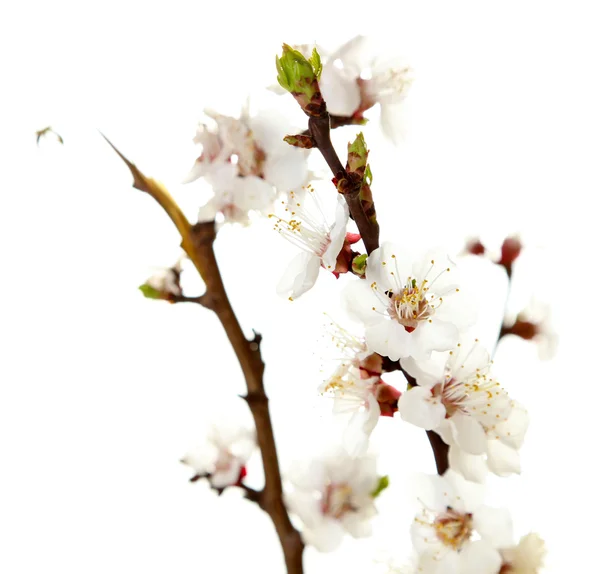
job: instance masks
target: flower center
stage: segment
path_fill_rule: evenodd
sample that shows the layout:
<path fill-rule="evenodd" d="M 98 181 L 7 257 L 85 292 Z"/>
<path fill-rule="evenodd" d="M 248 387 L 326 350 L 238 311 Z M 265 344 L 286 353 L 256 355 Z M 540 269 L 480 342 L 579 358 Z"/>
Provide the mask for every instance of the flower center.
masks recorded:
<path fill-rule="evenodd" d="M 288 201 L 281 201 L 286 206 L 285 211 L 291 216 L 288 220 L 271 213 L 268 217 L 275 220 L 274 229 L 282 235 L 293 244 L 305 251 L 322 257 L 331 243 L 330 228 L 326 221 L 318 199 L 315 195 L 313 187 L 309 186 L 306 189 L 307 196 L 312 198 L 316 207 L 316 214 L 309 211 L 294 191 L 289 192 Z"/>
<path fill-rule="evenodd" d="M 468 399 L 468 395 L 466 391 L 465 386 L 454 378 L 446 378 L 445 382 L 436 384 L 431 390 L 433 397 L 439 397 L 443 405 L 446 409 L 446 419 L 458 412 L 468 413 L 463 405 L 464 401 Z"/>
<path fill-rule="evenodd" d="M 473 529 L 473 519 L 471 513 L 460 513 L 456 511 L 451 507 L 447 507 L 447 510 L 436 518 L 433 525 L 438 539 L 445 545 L 450 547 L 455 550 L 460 550 L 464 543 L 470 539 Z"/>
<path fill-rule="evenodd" d="M 254 140 L 251 132 L 249 132 L 243 147 L 240 151 L 237 164 L 241 176 L 253 175 L 264 179 L 263 169 L 266 158 L 266 154 L 258 145 Z"/>
<path fill-rule="evenodd" d="M 356 511 L 356 507 L 351 503 L 352 489 L 347 483 L 335 484 L 330 482 L 327 486 L 321 502 L 321 509 L 323 514 L 331 516 L 336 519 L 340 519 L 345 513 Z"/>
<path fill-rule="evenodd" d="M 227 450 L 221 450 L 215 463 L 215 472 L 225 472 L 229 470 L 235 457 Z"/>
<path fill-rule="evenodd" d="M 389 315 L 405 327 L 405 330 L 410 333 L 414 331 L 421 321 L 429 319 L 433 315 L 435 310 L 428 302 L 426 298 L 428 287 L 426 286 L 427 280 L 422 281 L 419 286 L 416 280 L 409 277 L 407 285 L 398 294 L 390 290 L 384 292 L 390 300 Z"/>

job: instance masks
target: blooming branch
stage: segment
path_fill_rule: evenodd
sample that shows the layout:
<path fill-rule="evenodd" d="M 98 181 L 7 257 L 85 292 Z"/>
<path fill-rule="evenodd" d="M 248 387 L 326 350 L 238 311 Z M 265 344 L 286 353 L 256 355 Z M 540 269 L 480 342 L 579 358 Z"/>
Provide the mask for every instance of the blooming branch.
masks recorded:
<path fill-rule="evenodd" d="M 334 181 L 347 203 L 352 217 L 356 223 L 368 254 L 379 246 L 379 227 L 376 220 L 367 216 L 363 207 L 360 196 L 362 185 L 362 179 L 350 173 L 341 162 L 334 148 L 330 137 L 331 119 L 327 109 L 326 103 L 321 94 L 318 82 L 320 73 L 319 64 L 313 65 L 315 50 L 309 61 L 299 52 L 284 44 L 282 57 L 277 60 L 280 85 L 294 96 L 309 119 L 308 124 L 308 131 L 312 141 L 312 147 L 318 148 L 334 175 Z"/>

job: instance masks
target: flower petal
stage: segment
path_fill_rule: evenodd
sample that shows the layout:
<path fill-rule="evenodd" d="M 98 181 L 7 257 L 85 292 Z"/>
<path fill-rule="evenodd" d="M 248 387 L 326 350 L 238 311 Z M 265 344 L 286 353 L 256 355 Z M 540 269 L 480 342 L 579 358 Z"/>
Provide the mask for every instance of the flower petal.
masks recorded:
<path fill-rule="evenodd" d="M 513 474 L 520 474 L 521 470 L 520 456 L 518 450 L 504 444 L 499 440 L 489 440 L 487 450 L 487 464 L 490 470 L 495 474 L 499 476 L 507 476 Z"/>
<path fill-rule="evenodd" d="M 405 138 L 406 124 L 406 117 L 404 112 L 405 108 L 404 103 L 402 101 L 391 103 L 381 103 L 380 121 L 383 134 L 395 145 L 399 145 Z"/>
<path fill-rule="evenodd" d="M 387 356 L 393 361 L 409 356 L 411 347 L 410 342 L 411 335 L 396 321 L 385 319 L 367 327 L 365 333 L 365 339 L 368 347 L 383 356 Z"/>
<path fill-rule="evenodd" d="M 369 537 L 372 533 L 372 526 L 371 522 L 358 515 L 355 513 L 349 512 L 344 515 L 342 519 L 342 524 L 346 531 L 351 534 L 355 538 L 364 538 Z"/>
<path fill-rule="evenodd" d="M 488 506 L 481 506 L 473 515 L 473 525 L 475 530 L 479 533 L 481 537 L 489 542 L 494 548 L 506 548 L 514 545 L 512 520 L 510 513 L 506 508 L 496 508 Z"/>
<path fill-rule="evenodd" d="M 367 325 L 376 323 L 387 320 L 383 315 L 385 311 L 385 307 L 374 295 L 372 290 L 365 280 L 356 280 L 348 283 L 342 292 L 342 303 L 345 310 L 353 320 L 361 322 Z"/>
<path fill-rule="evenodd" d="M 261 211 L 271 206 L 275 195 L 271 184 L 263 179 L 255 176 L 246 176 L 234 178 L 232 192 L 233 200 L 236 206 L 243 211 L 256 210 Z"/>
<path fill-rule="evenodd" d="M 454 438 L 459 448 L 470 454 L 477 455 L 485 453 L 487 445 L 486 436 L 484 429 L 474 418 L 460 413 L 456 413 L 449 419 L 454 428 L 453 429 Z"/>
<path fill-rule="evenodd" d="M 347 224 L 349 219 L 349 209 L 345 200 L 338 194 L 337 201 L 335 220 L 330 232 L 330 244 L 323 255 L 322 260 L 323 266 L 328 270 L 334 270 L 337 258 L 344 244 L 346 233 Z"/>
<path fill-rule="evenodd" d="M 500 553 L 484 540 L 479 540 L 470 543 L 463 548 L 459 556 L 461 564 L 460 569 L 461 574 L 497 574 L 501 568 L 502 560 Z"/>
<path fill-rule="evenodd" d="M 450 446 L 448 456 L 450 468 L 462 474 L 467 480 L 480 483 L 483 483 L 488 473 L 488 469 L 484 455 L 472 455 L 455 446 Z"/>
<path fill-rule="evenodd" d="M 312 253 L 302 252 L 293 258 L 276 288 L 279 295 L 294 299 L 299 297 L 313 287 L 316 282 L 319 273 L 320 265 L 320 258 Z"/>
<path fill-rule="evenodd" d="M 360 89 L 355 77 L 350 76 L 342 70 L 338 69 L 332 61 L 324 65 L 319 83 L 319 86 L 323 97 L 327 103 L 327 108 L 330 114 L 350 117 L 359 108 L 361 100 Z"/>
<path fill-rule="evenodd" d="M 432 351 L 444 351 L 452 349 L 457 344 L 459 332 L 456 326 L 447 322 L 438 320 L 434 317 L 430 322 L 425 321 L 417 327 L 413 334 L 414 339 L 413 344 L 413 356 L 420 359 L 429 357 Z"/>
<path fill-rule="evenodd" d="M 431 387 L 443 380 L 446 359 L 445 355 L 438 353 L 434 353 L 429 359 L 417 360 L 413 357 L 402 358 L 401 363 L 403 369 L 416 379 L 418 384 L 425 387 Z"/>
<path fill-rule="evenodd" d="M 289 147 L 289 150 L 274 156 L 267 156 L 263 170 L 265 179 L 274 186 L 279 191 L 287 191 L 298 188 L 306 183 L 308 176 L 308 170 L 305 155 L 299 150 L 295 148 Z"/>
<path fill-rule="evenodd" d="M 509 416 L 507 420 L 496 425 L 491 432 L 491 436 L 496 436 L 506 445 L 516 449 L 521 448 L 529 423 L 529 417 L 528 413 L 522 405 L 518 404 L 514 404 Z"/>
<path fill-rule="evenodd" d="M 421 387 L 415 387 L 402 394 L 398 402 L 398 410 L 403 420 L 426 430 L 432 430 L 439 426 L 446 414 L 446 409 L 439 398 L 434 398 L 430 389 Z"/>
<path fill-rule="evenodd" d="M 366 279 L 369 284 L 376 283 L 380 292 L 384 292 L 389 289 L 396 293 L 403 289 L 412 270 L 412 257 L 407 254 L 405 250 L 394 244 L 389 242 L 385 242 L 370 254 L 367 260 Z"/>
<path fill-rule="evenodd" d="M 312 528 L 305 528 L 302 532 L 302 536 L 306 543 L 313 546 L 321 552 L 330 552 L 336 550 L 340 545 L 343 539 L 345 532 L 341 524 L 336 521 L 327 518 Z"/>

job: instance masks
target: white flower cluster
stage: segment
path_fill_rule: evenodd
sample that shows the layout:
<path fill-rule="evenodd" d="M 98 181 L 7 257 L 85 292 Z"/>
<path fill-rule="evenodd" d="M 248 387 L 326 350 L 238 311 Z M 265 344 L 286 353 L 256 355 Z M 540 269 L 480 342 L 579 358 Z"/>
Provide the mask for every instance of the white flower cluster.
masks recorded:
<path fill-rule="evenodd" d="M 412 541 L 418 555 L 418 572 L 429 574 L 538 574 L 545 552 L 543 541 L 535 534 L 528 534 L 515 545 L 510 514 L 504 509 L 485 506 L 482 485 L 469 482 L 453 471 L 447 471 L 445 475 L 426 477 L 419 499 L 423 507 L 414 519 L 411 531 Z"/>
<path fill-rule="evenodd" d="M 207 478 L 211 486 L 218 490 L 223 489 L 229 486 L 240 485 L 246 474 L 245 466 L 256 447 L 254 431 L 247 427 L 231 421 L 222 420 L 217 423 L 213 423 L 209 428 L 204 442 L 188 452 L 181 460 L 182 463 L 192 468 L 196 473 L 193 478 Z"/>
<path fill-rule="evenodd" d="M 356 538 L 368 536 L 382 484 L 369 448 L 372 434 L 382 415 L 406 422 L 438 435 L 447 447 L 448 469 L 443 476 L 428 477 L 411 533 L 415 552 L 414 571 L 423 574 L 538 574 L 545 549 L 540 537 L 531 533 L 515 544 L 509 513 L 483 505 L 483 484 L 489 472 L 502 476 L 521 473 L 520 454 L 529 421 L 526 409 L 510 397 L 493 374 L 490 354 L 480 342 L 466 335 L 476 320 L 473 301 L 462 287 L 458 265 L 442 250 L 413 253 L 408 246 L 384 242 L 353 267 L 358 254 L 350 249 L 361 237 L 347 230 L 350 214 L 345 198 L 339 193 L 328 209 L 308 180 L 307 153 L 281 142 L 287 132 L 273 114 L 251 116 L 246 110 L 238 120 L 209 112 L 217 128 L 200 125 L 196 139 L 203 149 L 187 181 L 202 177 L 212 185 L 215 196 L 201 209 L 200 220 L 212 220 L 219 214 L 226 221 L 248 224 L 251 212 L 269 213 L 275 229 L 299 249 L 276 289 L 283 296 L 293 301 L 315 286 L 321 268 L 336 275 L 351 272 L 359 276 L 346 282 L 341 299 L 349 317 L 364 326 L 358 337 L 335 325 L 332 337 L 342 357 L 333 372 L 319 387 L 319 394 L 332 398 L 334 414 L 346 420 L 342 444 L 333 452 L 292 468 L 285 502 L 303 524 L 302 534 L 305 542 L 324 552 L 337 549 L 346 533 Z M 365 38 L 357 37 L 324 59 L 319 85 L 331 115 L 361 119 L 363 112 L 379 102 L 385 134 L 396 140 L 395 118 L 411 80 L 408 67 L 381 61 L 368 52 Z M 218 488 L 241 485 L 252 443 L 247 432 L 214 433 L 209 436 L 209 456 L 189 455 L 183 460 Z M 402 386 L 398 389 L 384 381 L 395 370 Z"/>
<path fill-rule="evenodd" d="M 208 111 L 204 112 L 213 122 L 212 126 L 203 123 L 198 126 L 194 141 L 202 146 L 202 152 L 183 183 L 189 183 L 202 177 L 212 188 L 214 196 L 200 209 L 199 221 L 212 221 L 218 216 L 227 222 L 245 225 L 250 222 L 250 213 L 255 212 L 265 215 L 271 211 L 278 192 L 299 188 L 307 182 L 308 172 L 306 161 L 306 152 L 283 143 L 283 137 L 293 129 L 283 118 L 270 111 L 253 115 L 245 108 L 238 119 Z"/>
<path fill-rule="evenodd" d="M 345 532 L 356 538 L 368 537 L 371 533 L 371 519 L 376 513 L 374 502 L 374 494 L 380 480 L 376 473 L 376 462 L 373 456 L 354 458 L 341 451 L 330 453 L 312 460 L 305 466 L 298 465 L 290 470 L 288 477 L 294 489 L 287 497 L 287 503 L 291 511 L 302 520 L 304 527 L 302 532 L 305 542 L 314 546 L 321 551 L 335 550 L 341 543 Z"/>

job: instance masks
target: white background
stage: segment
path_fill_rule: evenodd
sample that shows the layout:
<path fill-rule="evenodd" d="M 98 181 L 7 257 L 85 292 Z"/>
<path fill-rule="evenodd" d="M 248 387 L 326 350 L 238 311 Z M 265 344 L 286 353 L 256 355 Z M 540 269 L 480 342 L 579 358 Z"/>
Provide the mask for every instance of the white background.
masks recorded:
<path fill-rule="evenodd" d="M 249 91 L 274 82 L 274 57 L 283 42 L 318 42 L 330 48 L 359 32 L 380 36 L 407 58 L 417 77 L 407 101 L 405 140 L 396 150 L 376 137 L 376 121 L 365 133 L 372 151 L 374 188 L 384 239 L 400 228 L 457 250 L 467 235 L 479 234 L 496 244 L 508 233 L 519 231 L 529 247 L 516 276 L 514 311 L 534 292 L 551 303 L 562 346 L 554 362 L 539 364 L 532 345 L 507 340 L 497 354 L 497 370 L 504 387 L 529 407 L 533 422 L 523 452 L 523 477 L 490 482 L 490 502 L 511 505 L 518 535 L 535 529 L 548 541 L 548 572 L 572 572 L 596 563 L 597 352 L 598 136 L 600 132 L 597 17 L 593 2 L 393 2 L 302 3 L 294 2 L 18 2 L 0 11 L 0 171 L 1 181 L 0 236 L 2 249 L 0 399 L 0 572 L 11 574 L 42 572 L 80 573 L 281 572 L 279 549 L 267 516 L 232 492 L 219 499 L 202 484 L 188 485 L 189 472 L 177 460 L 201 438 L 202 427 L 212 413 L 230 410 L 244 387 L 238 367 L 215 318 L 206 309 L 144 300 L 137 289 L 155 267 L 172 264 L 179 254 L 175 230 L 153 201 L 130 188 L 130 175 L 96 132 L 101 130 L 148 174 L 164 181 L 192 215 L 200 200 L 198 188 L 179 185 L 197 153 L 190 139 L 205 106 L 234 114 Z M 245 328 L 262 331 L 273 416 L 283 462 L 328 436 L 317 422 L 326 410 L 314 399 L 320 378 L 316 357 L 322 317 L 344 281 L 322 276 L 316 290 L 294 304 L 276 299 L 273 288 L 292 251 L 268 227 L 223 231 L 217 246 L 229 291 Z M 381 499 L 380 542 L 351 541 L 333 556 L 306 552 L 307 572 L 375 572 L 374 555 L 406 556 L 411 512 L 404 491 L 412 471 L 433 471 L 432 457 L 422 431 L 385 419 L 373 437 L 393 486 Z M 472 284 L 488 319 L 502 306 L 501 278 L 483 270 Z M 66 139 L 62 147 L 49 138 L 36 147 L 34 132 L 50 124 Z M 354 130 L 335 134 L 341 150 Z M 260 465 L 255 462 L 250 472 L 260 485 Z M 481 324 L 483 338 L 494 328 Z M 295 109 L 291 98 L 282 109 Z"/>

